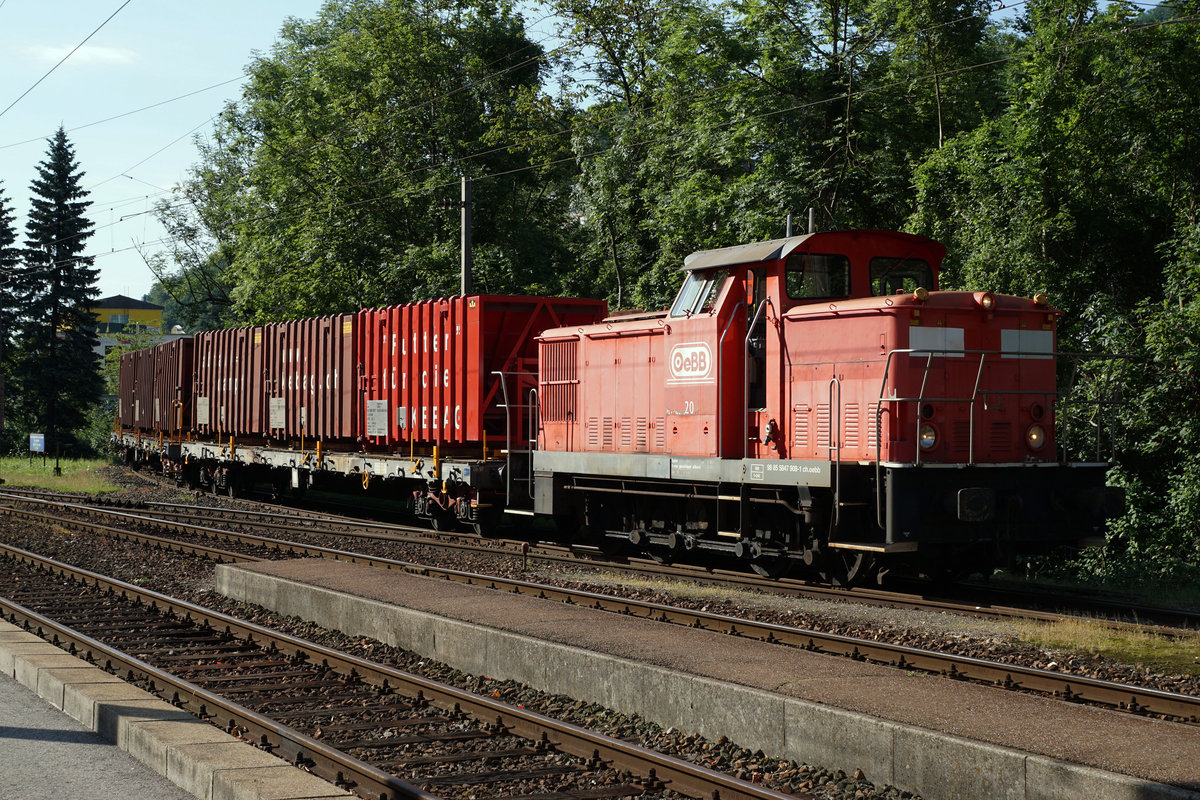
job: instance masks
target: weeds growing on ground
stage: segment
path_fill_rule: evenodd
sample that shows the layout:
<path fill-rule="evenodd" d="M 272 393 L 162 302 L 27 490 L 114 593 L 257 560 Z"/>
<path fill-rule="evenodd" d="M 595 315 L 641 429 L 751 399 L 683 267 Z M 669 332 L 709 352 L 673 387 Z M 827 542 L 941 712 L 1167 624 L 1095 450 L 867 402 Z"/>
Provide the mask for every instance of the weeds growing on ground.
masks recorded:
<path fill-rule="evenodd" d="M 118 487 L 110 482 L 99 472 L 111 462 L 102 459 L 60 460 L 61 475 L 55 475 L 55 461 L 53 457 L 42 458 L 35 455 L 32 459 L 24 457 L 0 457 L 0 476 L 7 486 L 25 486 L 64 491 L 76 491 L 96 494 L 117 491 Z"/>

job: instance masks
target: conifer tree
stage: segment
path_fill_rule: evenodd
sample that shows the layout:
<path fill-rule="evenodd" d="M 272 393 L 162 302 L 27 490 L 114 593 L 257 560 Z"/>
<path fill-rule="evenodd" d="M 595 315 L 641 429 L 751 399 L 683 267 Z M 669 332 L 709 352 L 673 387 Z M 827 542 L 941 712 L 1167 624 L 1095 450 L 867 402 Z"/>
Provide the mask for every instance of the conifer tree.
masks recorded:
<path fill-rule="evenodd" d="M 17 321 L 21 315 L 22 279 L 19 248 L 15 247 L 17 233 L 14 224 L 15 217 L 0 184 L 0 430 L 5 424 L 5 377 L 8 370 L 5 358 L 8 351 L 8 345 Z"/>
<path fill-rule="evenodd" d="M 85 425 L 87 411 L 99 400 L 103 387 L 97 352 L 96 319 L 89 310 L 98 297 L 97 276 L 92 259 L 82 254 L 95 226 L 84 214 L 91 203 L 80 183 L 83 175 L 62 127 L 50 140 L 46 159 L 37 166 L 37 176 L 31 185 L 32 200 L 26 228 L 25 277 L 28 293 L 26 313 L 15 347 L 13 377 L 19 396 L 14 403 L 32 429 L 45 432 L 47 452 L 67 454 L 79 450 L 75 433 Z"/>

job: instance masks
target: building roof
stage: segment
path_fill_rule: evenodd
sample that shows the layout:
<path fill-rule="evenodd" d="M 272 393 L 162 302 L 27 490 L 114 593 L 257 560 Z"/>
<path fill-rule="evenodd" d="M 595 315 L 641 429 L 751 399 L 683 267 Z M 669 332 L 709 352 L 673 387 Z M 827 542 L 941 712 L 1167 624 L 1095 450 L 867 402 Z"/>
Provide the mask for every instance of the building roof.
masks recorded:
<path fill-rule="evenodd" d="M 135 299 L 122 295 L 116 295 L 103 298 L 90 307 L 95 310 L 106 309 L 128 309 L 163 310 L 162 306 Z"/>

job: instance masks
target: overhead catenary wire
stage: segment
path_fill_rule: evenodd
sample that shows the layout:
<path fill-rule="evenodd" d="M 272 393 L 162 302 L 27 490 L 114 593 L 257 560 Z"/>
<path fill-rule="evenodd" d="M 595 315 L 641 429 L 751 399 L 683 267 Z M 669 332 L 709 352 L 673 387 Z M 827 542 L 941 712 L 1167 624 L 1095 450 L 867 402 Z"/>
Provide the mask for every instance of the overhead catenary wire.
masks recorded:
<path fill-rule="evenodd" d="M 240 75 L 201 88 L 128 111 L 84 124 L 64 129 L 67 134 L 120 119 L 197 95 L 244 79 L 246 75 Z M 37 137 L 7 144 L 0 145 L 0 150 L 8 149 L 28 144 L 41 142 L 55 134 L 51 133 L 46 136 Z"/>
<path fill-rule="evenodd" d="M 126 1 L 111 14 L 58 62 L 4 109 L 0 113 L 0 117 L 2 117 L 65 62 L 110 21 L 122 11 L 133 0 L 124 0 Z"/>

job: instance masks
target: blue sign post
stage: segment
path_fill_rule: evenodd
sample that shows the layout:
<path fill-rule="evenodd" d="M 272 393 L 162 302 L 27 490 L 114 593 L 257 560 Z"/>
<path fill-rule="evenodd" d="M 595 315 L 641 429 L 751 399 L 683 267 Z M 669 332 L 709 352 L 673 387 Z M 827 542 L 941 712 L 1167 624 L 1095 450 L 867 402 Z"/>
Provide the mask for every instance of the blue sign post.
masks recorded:
<path fill-rule="evenodd" d="M 41 433 L 31 433 L 29 436 L 29 462 L 32 463 L 34 453 L 42 453 L 43 464 L 45 464 L 46 455 L 45 454 L 45 435 Z"/>

